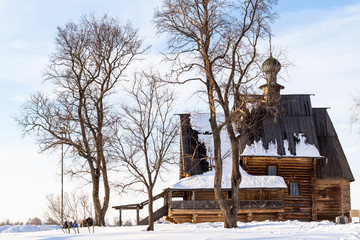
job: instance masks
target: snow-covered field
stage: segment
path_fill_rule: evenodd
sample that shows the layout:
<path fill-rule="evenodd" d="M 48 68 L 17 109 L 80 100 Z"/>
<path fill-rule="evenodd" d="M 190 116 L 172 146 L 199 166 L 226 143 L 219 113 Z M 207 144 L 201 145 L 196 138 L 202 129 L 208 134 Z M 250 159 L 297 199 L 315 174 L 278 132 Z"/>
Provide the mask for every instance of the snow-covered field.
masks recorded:
<path fill-rule="evenodd" d="M 155 232 L 146 232 L 146 226 L 116 227 L 95 228 L 95 234 L 89 233 L 87 228 L 80 229 L 80 234 L 65 234 L 55 226 L 4 226 L 0 227 L 0 239 L 13 240 L 17 240 L 21 239 L 28 240 L 61 240 L 65 239 L 82 240 L 94 239 L 103 240 L 115 240 L 119 239 L 124 240 L 137 240 L 141 239 L 152 240 L 180 240 L 187 239 L 205 240 L 215 239 L 219 240 L 252 239 L 272 240 L 285 239 L 337 239 L 341 240 L 350 239 L 360 239 L 360 224 L 355 224 L 337 225 L 328 221 L 320 222 L 300 222 L 296 221 L 276 222 L 266 221 L 264 222 L 238 223 L 238 229 L 223 229 L 223 223 L 180 224 L 155 224 Z"/>

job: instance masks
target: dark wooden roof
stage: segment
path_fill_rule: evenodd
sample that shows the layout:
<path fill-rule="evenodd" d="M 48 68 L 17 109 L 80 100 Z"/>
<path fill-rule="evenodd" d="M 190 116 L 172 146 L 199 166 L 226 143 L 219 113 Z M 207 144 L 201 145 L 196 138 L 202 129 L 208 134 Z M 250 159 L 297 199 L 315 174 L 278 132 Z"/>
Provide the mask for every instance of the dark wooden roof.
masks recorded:
<path fill-rule="evenodd" d="M 335 129 L 329 116 L 325 108 L 313 108 L 314 123 L 315 122 L 318 141 L 318 148 L 321 154 L 327 157 L 326 161 L 318 161 L 317 166 L 317 176 L 322 179 L 328 179 L 326 178 L 337 179 L 346 179 L 354 182 L 354 178 L 347 160 L 337 135 Z"/>
<path fill-rule="evenodd" d="M 282 95 L 280 100 L 278 117 L 275 120 L 273 116 L 268 116 L 262 120 L 260 134 L 253 137 L 257 141 L 261 139 L 266 149 L 270 142 L 277 143 L 279 155 L 285 155 L 284 140 L 287 140 L 289 144 L 289 150 L 291 154 L 296 155 L 296 146 L 297 136 L 301 133 L 305 135 L 309 144 L 317 145 L 317 139 L 314 122 L 312 114 L 312 110 L 310 98 L 310 95 Z"/>
<path fill-rule="evenodd" d="M 261 139 L 265 148 L 267 148 L 270 142 L 277 143 L 279 155 L 285 155 L 284 140 L 287 140 L 289 144 L 289 150 L 291 154 L 296 155 L 296 149 L 297 135 L 304 134 L 308 143 L 316 146 L 320 153 L 325 159 L 317 161 L 317 177 L 321 179 L 344 179 L 354 181 L 354 178 L 339 140 L 334 127 L 328 114 L 326 108 L 312 108 L 311 103 L 310 95 L 281 95 L 281 99 L 278 108 L 279 114 L 275 121 L 274 116 L 265 117 L 260 125 L 260 131 L 258 131 L 257 136 L 250 137 L 248 144 L 252 141 Z"/>
<path fill-rule="evenodd" d="M 280 104 L 277 106 L 278 114 L 275 121 L 273 114 L 264 113 L 263 117 L 259 120 L 255 131 L 251 133 L 241 130 L 241 135 L 245 136 L 242 142 L 241 150 L 243 150 L 247 144 L 249 145 L 256 141 L 262 140 L 264 146 L 267 150 L 269 143 L 276 143 L 279 156 L 285 155 L 284 140 L 288 141 L 289 145 L 288 149 L 292 155 L 296 155 L 296 144 L 299 140 L 298 138 L 299 134 L 303 134 L 306 138 L 307 143 L 315 145 L 324 159 L 317 160 L 317 177 L 320 179 L 342 179 L 355 181 L 334 127 L 328 114 L 326 108 L 312 108 L 311 103 L 310 95 L 281 95 Z M 193 148 L 198 144 L 197 132 L 192 129 L 190 121 L 190 114 L 180 114 L 181 124 L 181 149 L 183 153 L 182 162 L 183 160 L 183 171 L 191 175 L 200 174 L 206 171 L 208 166 L 200 166 L 199 162 L 202 157 L 206 156 L 206 152 L 205 148 Z M 254 96 L 258 98 L 263 96 Z M 260 109 L 259 111 L 265 111 Z"/>

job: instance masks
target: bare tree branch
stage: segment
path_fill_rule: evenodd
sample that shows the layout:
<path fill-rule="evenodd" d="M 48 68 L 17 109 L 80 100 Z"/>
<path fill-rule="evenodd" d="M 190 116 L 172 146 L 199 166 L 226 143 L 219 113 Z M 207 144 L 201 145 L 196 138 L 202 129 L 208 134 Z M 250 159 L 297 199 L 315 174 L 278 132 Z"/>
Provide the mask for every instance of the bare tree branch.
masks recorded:
<path fill-rule="evenodd" d="M 58 33 L 56 39 L 56 51 L 51 55 L 49 65 L 45 75 L 46 79 L 52 83 L 54 87 L 51 99 L 42 93 L 33 94 L 29 101 L 22 107 L 22 115 L 16 119 L 23 129 L 24 134 L 28 133 L 36 135 L 41 152 L 55 149 L 62 145 L 68 146 L 69 150 L 68 157 L 78 164 L 67 172 L 73 175 L 88 175 L 92 183 L 92 195 L 95 212 L 95 222 L 99 225 L 105 225 L 105 216 L 109 203 L 110 191 L 108 175 L 108 166 L 113 161 L 107 149 L 110 145 L 112 135 L 111 130 L 115 123 L 113 119 L 115 112 L 109 100 L 114 91 L 115 86 L 124 79 L 124 73 L 128 66 L 142 54 L 146 49 L 142 48 L 142 41 L 138 36 L 137 29 L 133 28 L 131 24 L 120 25 L 119 21 L 106 15 L 98 19 L 91 15 L 82 17 L 79 23 L 69 22 L 62 27 L 58 27 Z M 101 201 L 99 193 L 102 187 L 105 197 Z M 99 186 L 102 180 L 103 186 Z"/>
<path fill-rule="evenodd" d="M 200 1 L 182 0 L 163 0 L 163 4 L 161 9 L 156 10 L 154 21 L 159 33 L 167 33 L 169 37 L 167 59 L 173 62 L 172 74 L 176 82 L 186 83 L 187 79 L 181 79 L 184 74 L 193 69 L 198 70 L 202 82 L 206 87 L 206 92 L 210 115 L 210 122 L 214 144 L 215 177 L 214 181 L 215 195 L 224 216 L 224 227 L 237 227 L 237 219 L 239 195 L 239 187 L 241 180 L 239 169 L 240 160 L 239 152 L 241 144 L 234 123 L 247 118 L 246 106 L 260 100 L 248 92 L 253 86 L 254 81 L 260 76 L 256 64 L 261 58 L 258 53 L 257 48 L 258 41 L 270 32 L 269 26 L 277 15 L 272 10 L 272 6 L 276 4 L 276 0 L 204 0 Z M 232 150 L 232 175 L 231 180 L 233 198 L 230 202 L 226 202 L 221 190 L 222 170 L 222 160 L 220 131 L 225 127 L 231 142 Z M 218 123 L 217 116 L 221 112 L 226 120 L 222 123 Z M 245 98 L 235 98 L 239 95 L 245 95 Z M 193 77 L 189 79 L 197 79 Z"/>
<path fill-rule="evenodd" d="M 175 97 L 173 91 L 167 88 L 158 73 L 147 73 L 143 72 L 135 74 L 133 84 L 127 91 L 130 99 L 122 107 L 124 113 L 118 124 L 119 128 L 113 130 L 117 133 L 116 140 L 112 149 L 116 149 L 116 154 L 128 171 L 128 174 L 123 185 L 127 186 L 132 184 L 139 183 L 146 188 L 149 201 L 149 226 L 148 230 L 154 230 L 153 217 L 153 189 L 158 179 L 168 164 L 172 164 L 176 158 L 176 152 L 174 148 L 174 143 L 178 128 L 172 108 Z"/>

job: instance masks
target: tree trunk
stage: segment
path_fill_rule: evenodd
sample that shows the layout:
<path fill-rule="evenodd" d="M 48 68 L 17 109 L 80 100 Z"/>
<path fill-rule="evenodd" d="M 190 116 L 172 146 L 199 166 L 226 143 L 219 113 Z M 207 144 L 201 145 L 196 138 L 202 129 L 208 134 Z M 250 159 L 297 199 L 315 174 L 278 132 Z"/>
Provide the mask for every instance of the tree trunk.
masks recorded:
<path fill-rule="evenodd" d="M 214 188 L 215 196 L 224 217 L 224 227 L 226 228 L 230 228 L 234 226 L 231 216 L 232 215 L 230 209 L 229 204 L 226 200 L 223 194 L 221 185 L 222 183 L 223 168 L 221 154 L 221 144 L 220 131 L 216 128 L 211 127 L 214 129 L 213 132 L 214 145 L 215 167 Z M 216 122 L 216 118 L 211 117 L 210 120 L 212 127 Z"/>
<path fill-rule="evenodd" d="M 237 226 L 237 217 L 238 213 L 240 196 L 239 193 L 239 189 L 241 181 L 241 175 L 239 170 L 240 164 L 239 158 L 240 158 L 239 154 L 240 149 L 239 148 L 239 143 L 235 136 L 233 127 L 231 123 L 230 123 L 228 124 L 227 125 L 227 129 L 229 137 L 231 141 L 232 153 L 232 165 L 231 186 L 232 191 L 231 198 L 232 196 L 230 203 L 230 215 L 228 225 L 229 228 L 236 228 Z"/>
<path fill-rule="evenodd" d="M 102 210 L 101 204 L 99 196 L 100 182 L 100 171 L 97 169 L 93 170 L 96 171 L 92 174 L 93 188 L 92 195 L 93 199 L 94 209 L 95 214 L 94 225 L 101 226 L 105 226 L 105 212 L 103 211 Z"/>
<path fill-rule="evenodd" d="M 148 226 L 147 231 L 154 231 L 154 221 L 153 204 L 153 197 L 152 188 L 151 186 L 148 190 L 148 198 L 149 202 L 148 207 L 148 215 L 149 213 L 148 220 Z"/>
<path fill-rule="evenodd" d="M 221 138 L 220 136 L 221 130 L 218 129 L 216 125 L 216 117 L 215 113 L 211 113 L 210 124 L 212 128 L 214 144 L 215 167 L 214 188 L 215 196 L 224 217 L 224 228 L 236 228 L 237 226 L 238 205 L 239 201 L 239 187 L 241 180 L 241 176 L 239 170 L 239 146 L 232 128 L 231 123 L 227 127 L 228 134 L 232 144 L 232 173 L 231 177 L 232 199 L 228 201 L 225 198 L 222 192 L 221 181 L 222 183 L 222 174 L 223 166 L 221 154 Z"/>
<path fill-rule="evenodd" d="M 102 225 L 100 226 L 105 226 L 105 216 L 109 206 L 110 194 L 109 180 L 108 179 L 107 169 L 108 168 L 104 167 L 102 169 L 102 175 L 104 187 L 104 194 L 103 205 L 101 211 L 101 217 Z"/>

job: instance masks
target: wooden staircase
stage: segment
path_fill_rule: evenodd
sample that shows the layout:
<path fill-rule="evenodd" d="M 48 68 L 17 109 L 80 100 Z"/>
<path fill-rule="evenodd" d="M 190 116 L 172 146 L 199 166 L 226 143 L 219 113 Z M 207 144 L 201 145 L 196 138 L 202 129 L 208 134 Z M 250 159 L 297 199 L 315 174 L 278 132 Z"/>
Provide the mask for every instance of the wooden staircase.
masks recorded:
<path fill-rule="evenodd" d="M 160 208 L 154 212 L 154 222 L 160 219 L 161 217 L 166 216 L 167 216 L 168 212 L 168 205 L 164 205 L 164 206 Z M 147 217 L 143 219 L 139 222 L 139 225 L 148 225 L 149 221 L 148 223 L 148 217 Z"/>
<path fill-rule="evenodd" d="M 142 202 L 137 204 L 132 204 L 116 206 L 113 207 L 114 209 L 119 210 L 119 218 L 121 223 L 122 221 L 122 210 L 136 210 L 136 219 L 137 225 L 147 225 L 148 223 L 148 217 L 145 218 L 140 221 L 139 216 L 139 210 L 144 208 L 149 202 L 149 200 L 146 200 Z M 165 205 L 156 211 L 154 213 L 154 221 L 155 221 L 168 214 L 168 204 L 165 204 Z M 153 201 L 160 199 L 158 198 L 163 198 L 167 195 L 167 191 L 163 191 L 163 192 L 153 197 Z"/>

